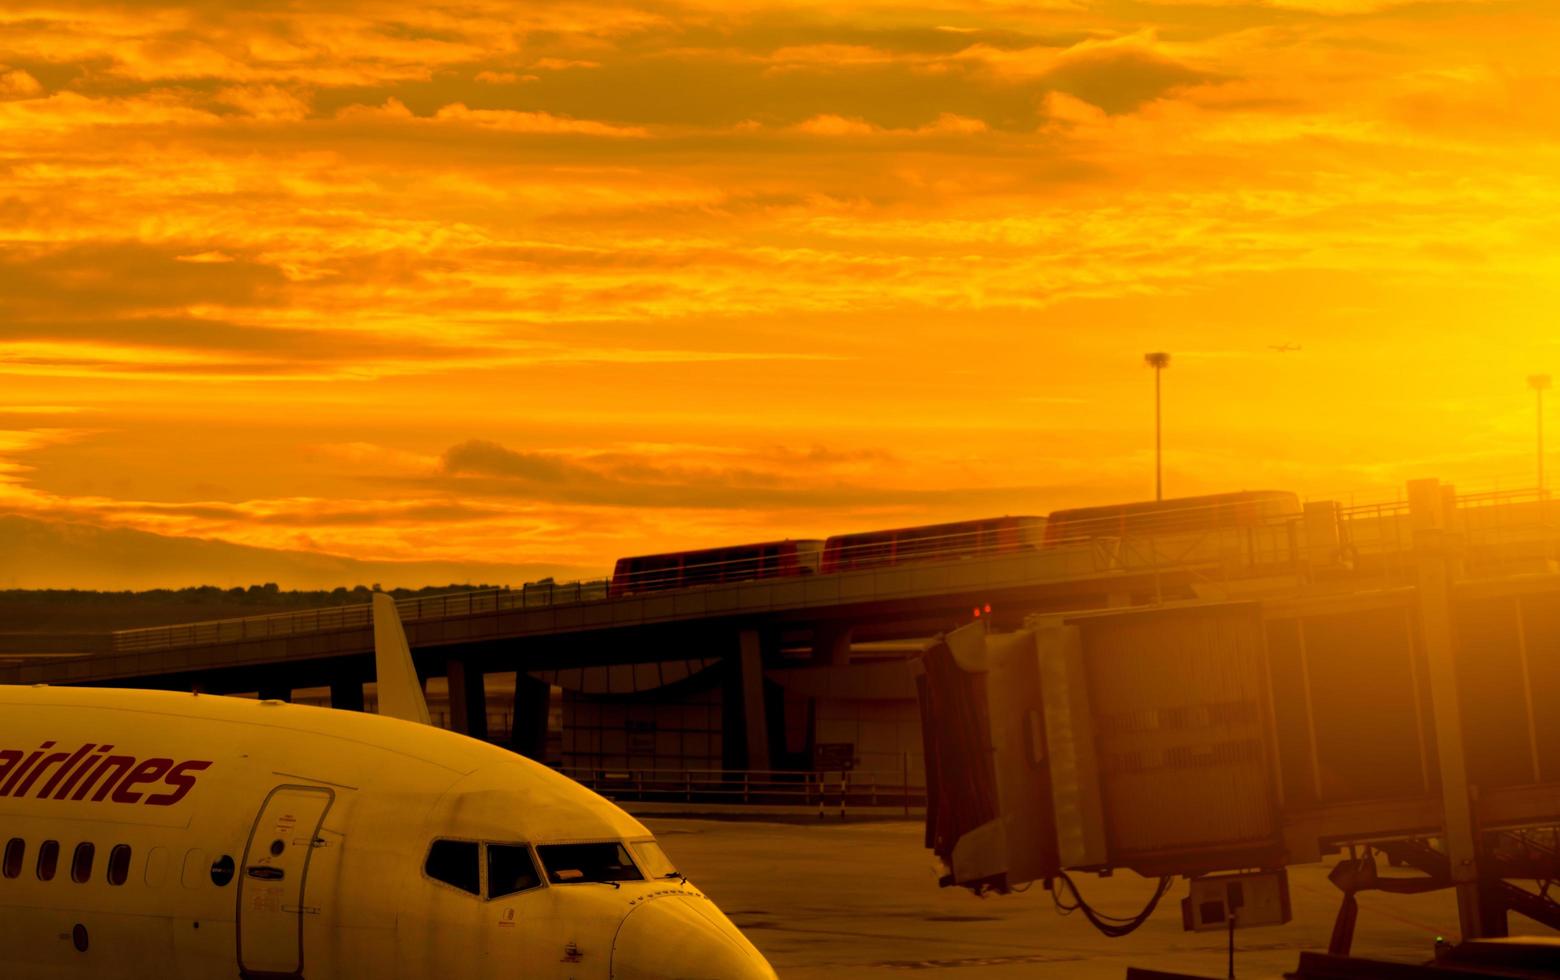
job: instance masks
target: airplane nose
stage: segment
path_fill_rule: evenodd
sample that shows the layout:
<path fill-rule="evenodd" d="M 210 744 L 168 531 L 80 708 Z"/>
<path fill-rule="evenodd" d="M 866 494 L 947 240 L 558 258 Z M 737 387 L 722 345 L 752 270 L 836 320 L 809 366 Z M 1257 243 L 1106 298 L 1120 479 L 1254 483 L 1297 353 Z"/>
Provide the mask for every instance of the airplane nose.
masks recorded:
<path fill-rule="evenodd" d="M 631 909 L 620 927 L 612 947 L 612 980 L 776 980 L 776 973 L 759 952 L 713 904 L 701 896 L 670 895 L 653 898 Z"/>

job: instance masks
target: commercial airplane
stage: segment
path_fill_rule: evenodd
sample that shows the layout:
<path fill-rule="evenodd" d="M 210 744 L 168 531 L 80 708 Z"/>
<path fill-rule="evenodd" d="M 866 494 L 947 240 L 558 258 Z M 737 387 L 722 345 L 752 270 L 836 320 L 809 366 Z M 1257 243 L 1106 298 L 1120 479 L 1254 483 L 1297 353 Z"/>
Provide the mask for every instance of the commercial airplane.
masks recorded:
<path fill-rule="evenodd" d="M 373 597 L 381 715 L 196 694 L 92 688 L 0 687 L 0 976 L 10 980 L 349 980 L 587 980 L 775 980 L 774 970 L 713 902 L 674 869 L 646 827 L 612 804 L 548 768 L 489 744 L 432 727 L 399 619 L 388 595 Z"/>

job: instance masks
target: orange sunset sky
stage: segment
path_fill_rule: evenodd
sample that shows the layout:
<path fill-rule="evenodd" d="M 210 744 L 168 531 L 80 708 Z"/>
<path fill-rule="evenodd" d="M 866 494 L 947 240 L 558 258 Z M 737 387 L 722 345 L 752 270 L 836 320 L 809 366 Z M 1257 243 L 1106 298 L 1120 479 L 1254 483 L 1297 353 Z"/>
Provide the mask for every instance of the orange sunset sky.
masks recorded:
<path fill-rule="evenodd" d="M 1167 495 L 1263 487 L 1377 500 L 1419 475 L 1474 488 L 1532 485 L 1534 409 L 1526 374 L 1560 369 L 1560 69 L 1555 2 L 1344 0 L 805 2 L 92 2 L 9 0 L 0 5 L 0 586 L 384 585 L 602 574 L 619 555 L 1152 497 L 1152 377 L 1142 352 L 1173 351 L 1165 382 Z"/>

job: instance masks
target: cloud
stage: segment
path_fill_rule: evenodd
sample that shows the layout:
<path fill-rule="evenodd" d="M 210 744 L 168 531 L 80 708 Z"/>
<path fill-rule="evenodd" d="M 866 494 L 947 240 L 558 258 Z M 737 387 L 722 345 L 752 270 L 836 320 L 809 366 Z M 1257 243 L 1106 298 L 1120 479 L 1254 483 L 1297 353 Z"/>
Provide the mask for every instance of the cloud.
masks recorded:
<path fill-rule="evenodd" d="M 592 69 L 601 67 L 601 63 L 597 61 L 578 59 L 547 57 L 533 62 L 529 67 L 534 70 L 556 71 L 574 69 Z"/>
<path fill-rule="evenodd" d="M 0 102 L 0 131 L 24 132 L 34 139 L 41 134 L 57 135 L 88 128 L 126 129 L 131 128 L 210 126 L 219 122 L 217 115 L 193 105 L 173 93 L 151 93 L 138 96 L 95 98 L 65 90 L 40 98 L 24 98 Z"/>
<path fill-rule="evenodd" d="M 389 98 L 380 106 L 351 105 L 338 111 L 336 118 L 349 121 L 401 121 L 418 125 L 437 125 L 462 126 L 507 133 L 546 135 L 580 135 L 622 138 L 643 138 L 651 135 L 644 127 L 622 126 L 586 119 L 577 119 L 545 112 L 490 109 L 472 109 L 460 102 L 441 106 L 429 117 L 417 116 L 399 99 Z"/>
<path fill-rule="evenodd" d="M 466 561 L 364 561 L 345 556 L 293 550 L 257 548 L 217 541 L 0 514 L 0 588 L 55 589 L 65 588 L 109 590 L 171 588 L 211 585 L 226 588 L 276 581 L 283 589 L 324 589 L 380 582 L 385 588 L 417 587 L 430 583 L 497 583 L 517 585 L 549 576 L 565 581 L 589 575 L 593 569 L 561 564 Z"/>
<path fill-rule="evenodd" d="M 239 111 L 252 118 L 272 122 L 295 122 L 308 118 L 311 111 L 309 97 L 276 85 L 250 85 L 224 88 L 215 95 L 216 100 Z"/>
<path fill-rule="evenodd" d="M 445 479 L 434 479 L 432 486 L 476 495 L 603 506 L 692 509 L 768 508 L 786 510 L 855 506 L 940 505 L 956 500 L 968 504 L 984 500 L 1012 500 L 1034 494 L 1031 487 L 962 487 L 942 489 L 912 489 L 848 482 L 825 475 L 833 464 L 882 459 L 877 453 L 836 455 L 818 446 L 806 453 L 743 461 L 747 465 L 670 463 L 660 456 L 623 453 L 599 453 L 576 457 L 544 452 L 518 451 L 487 440 L 472 440 L 450 447 L 441 458 Z"/>
<path fill-rule="evenodd" d="M 474 80 L 481 83 L 496 85 L 509 84 L 516 84 L 538 80 L 538 76 L 507 71 L 483 70 L 474 75 Z"/>
<path fill-rule="evenodd" d="M 44 92 L 43 86 L 29 73 L 20 69 L 8 69 L 0 64 L 0 99 L 27 99 L 37 97 Z"/>
<path fill-rule="evenodd" d="M 435 121 L 469 125 L 506 132 L 556 135 L 561 134 L 600 136 L 620 138 L 643 138 L 650 134 L 644 127 L 622 126 L 590 120 L 573 119 L 548 113 L 506 110 L 472 110 L 460 102 L 439 108 L 433 117 Z"/>
<path fill-rule="evenodd" d="M 1076 97 L 1112 113 L 1130 112 L 1148 102 L 1185 86 L 1209 80 L 1209 75 L 1186 66 L 1145 47 L 1122 45 L 1084 45 L 1061 57 L 1054 68 L 1044 74 L 1043 79 L 1057 90 Z"/>
<path fill-rule="evenodd" d="M 59 245 L 0 245 L 0 309 L 10 321 L 56 316 L 65 308 L 77 315 L 131 316 L 179 311 L 194 306 L 247 307 L 278 300 L 287 280 L 275 266 L 253 260 L 210 261 L 210 253 L 186 253 L 181 249 L 116 240 Z M 207 255 L 205 260 L 191 262 L 190 255 Z"/>
<path fill-rule="evenodd" d="M 859 119 L 848 119 L 834 114 L 826 114 L 816 116 L 797 124 L 795 130 L 812 135 L 833 136 L 864 136 L 880 132 L 879 128 Z"/>
<path fill-rule="evenodd" d="M 454 476 L 470 475 L 491 476 L 513 479 L 525 483 L 560 485 L 573 482 L 602 483 L 604 477 L 587 468 L 546 454 L 518 452 L 486 440 L 471 440 L 452 447 L 443 454 L 442 465 L 444 472 Z"/>
<path fill-rule="evenodd" d="M 337 119 L 348 120 L 411 120 L 417 117 L 400 99 L 389 97 L 379 106 L 352 104 L 341 109 L 336 113 Z"/>
<path fill-rule="evenodd" d="M 987 132 L 989 128 L 983 120 L 943 112 L 931 123 L 922 126 L 906 129 L 887 130 L 860 119 L 847 118 L 831 114 L 815 116 L 791 127 L 795 132 L 818 136 L 866 136 L 899 135 L 923 136 L 936 135 L 969 135 Z"/>

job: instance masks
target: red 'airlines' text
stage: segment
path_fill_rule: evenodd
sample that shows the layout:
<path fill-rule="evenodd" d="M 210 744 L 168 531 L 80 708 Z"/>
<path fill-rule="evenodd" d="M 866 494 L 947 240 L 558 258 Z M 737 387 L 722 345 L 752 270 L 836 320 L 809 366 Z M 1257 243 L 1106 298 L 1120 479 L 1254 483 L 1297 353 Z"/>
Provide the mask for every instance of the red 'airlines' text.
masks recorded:
<path fill-rule="evenodd" d="M 198 774 L 212 766 L 212 761 L 177 761 L 166 757 L 139 758 L 129 755 L 113 754 L 114 746 L 88 743 L 72 751 L 54 750 L 56 742 L 46 740 L 35 750 L 0 749 L 0 798 L 27 798 L 167 806 L 178 803 L 195 787 Z"/>

